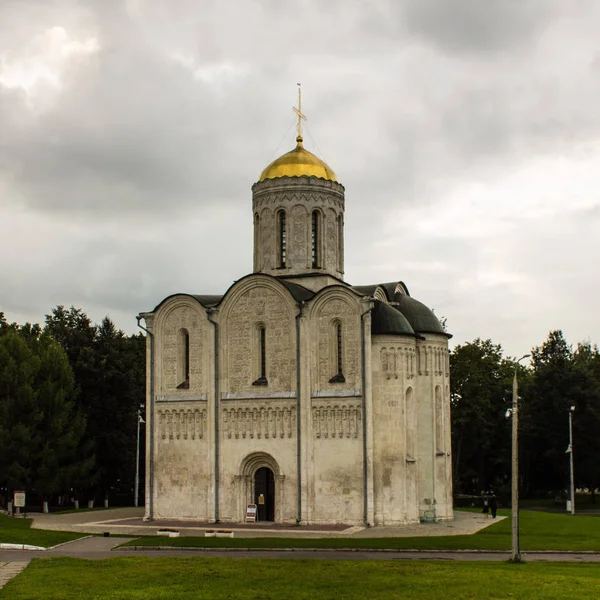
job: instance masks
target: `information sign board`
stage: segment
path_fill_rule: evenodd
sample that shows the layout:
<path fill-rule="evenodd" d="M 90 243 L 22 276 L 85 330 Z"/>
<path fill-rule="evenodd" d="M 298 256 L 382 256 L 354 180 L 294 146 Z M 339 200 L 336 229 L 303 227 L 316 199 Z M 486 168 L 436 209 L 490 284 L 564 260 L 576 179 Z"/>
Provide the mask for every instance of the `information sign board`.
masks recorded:
<path fill-rule="evenodd" d="M 246 522 L 250 522 L 252 523 L 256 522 L 257 507 L 256 504 L 248 504 L 247 507 Z"/>
<path fill-rule="evenodd" d="M 26 493 L 25 491 L 19 490 L 15 490 L 14 493 L 14 500 L 13 504 L 15 508 L 25 508 Z"/>

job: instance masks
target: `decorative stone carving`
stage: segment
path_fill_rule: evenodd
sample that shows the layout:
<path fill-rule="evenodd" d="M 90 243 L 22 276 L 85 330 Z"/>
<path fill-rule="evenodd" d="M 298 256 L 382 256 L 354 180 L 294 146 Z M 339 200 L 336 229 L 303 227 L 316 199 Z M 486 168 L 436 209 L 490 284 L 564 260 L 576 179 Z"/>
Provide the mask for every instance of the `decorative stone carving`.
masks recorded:
<path fill-rule="evenodd" d="M 325 402 L 317 404 L 313 403 L 312 409 L 313 425 L 313 433 L 316 438 L 330 439 L 341 438 L 358 438 L 361 429 L 362 411 L 360 403 L 356 402 L 348 402 L 341 403 Z"/>
<path fill-rule="evenodd" d="M 180 409 L 175 408 L 171 409 L 160 409 L 157 411 L 158 421 L 158 432 L 161 439 L 166 440 L 180 439 L 187 440 L 202 439 L 205 433 L 207 412 L 206 408 L 187 409 L 183 408 Z"/>
<path fill-rule="evenodd" d="M 179 346 L 182 339 L 179 331 L 186 330 L 189 334 L 189 365 L 190 373 L 189 390 L 199 391 L 203 389 L 205 384 L 202 369 L 202 363 L 204 347 L 204 315 L 184 304 L 178 304 L 173 307 L 166 317 L 162 329 L 162 390 L 167 391 L 177 390 L 177 386 L 183 382 L 179 380 L 179 371 L 178 364 L 182 359 L 182 350 Z"/>
<path fill-rule="evenodd" d="M 342 278 L 343 257 L 338 256 L 343 250 L 343 242 L 339 238 L 343 233 L 344 187 L 335 182 L 306 177 L 299 177 L 264 181 L 253 186 L 253 209 L 255 217 L 255 227 L 260 227 L 260 233 L 255 232 L 254 241 L 262 247 L 255 250 L 254 272 L 263 272 L 275 275 L 293 275 L 317 272 Z M 280 268 L 278 241 L 279 233 L 276 215 L 279 210 L 286 210 L 287 234 L 287 253 L 285 269 Z M 313 268 L 312 257 L 312 214 L 314 210 L 319 210 L 321 217 L 319 236 L 319 265 Z"/>
<path fill-rule="evenodd" d="M 402 367 L 401 363 L 402 361 L 402 348 L 389 348 L 385 347 L 381 349 L 381 369 L 387 379 L 397 379 Z"/>
<path fill-rule="evenodd" d="M 221 409 L 222 427 L 222 435 L 228 439 L 279 439 L 295 437 L 296 425 L 296 406 L 290 403 L 280 404 L 238 406 Z"/>
<path fill-rule="evenodd" d="M 324 389 L 336 388 L 336 383 L 330 383 L 330 379 L 336 375 L 338 371 L 336 362 L 337 350 L 337 341 L 336 333 L 337 322 L 342 324 L 342 371 L 345 379 L 346 387 L 356 388 L 360 371 L 360 320 L 358 316 L 358 309 L 348 301 L 337 296 L 334 296 L 323 304 L 318 313 L 318 358 L 319 388 Z"/>
<path fill-rule="evenodd" d="M 228 364 L 229 386 L 228 392 L 236 392 L 250 391 L 252 382 L 261 375 L 257 372 L 260 347 L 256 331 L 259 324 L 265 327 L 266 367 L 266 377 L 269 383 L 269 388 L 279 391 L 291 391 L 295 362 L 295 323 L 288 306 L 281 293 L 266 285 L 257 285 L 239 294 L 227 312 L 226 336 Z"/>

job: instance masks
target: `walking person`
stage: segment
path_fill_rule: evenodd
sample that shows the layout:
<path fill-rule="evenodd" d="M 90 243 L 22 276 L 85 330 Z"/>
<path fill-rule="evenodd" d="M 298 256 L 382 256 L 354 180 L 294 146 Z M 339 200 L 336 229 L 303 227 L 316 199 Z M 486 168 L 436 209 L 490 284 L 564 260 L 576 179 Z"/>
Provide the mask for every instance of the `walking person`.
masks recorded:
<path fill-rule="evenodd" d="M 496 518 L 497 510 L 497 500 L 495 494 L 492 492 L 489 502 L 492 518 L 494 519 Z"/>

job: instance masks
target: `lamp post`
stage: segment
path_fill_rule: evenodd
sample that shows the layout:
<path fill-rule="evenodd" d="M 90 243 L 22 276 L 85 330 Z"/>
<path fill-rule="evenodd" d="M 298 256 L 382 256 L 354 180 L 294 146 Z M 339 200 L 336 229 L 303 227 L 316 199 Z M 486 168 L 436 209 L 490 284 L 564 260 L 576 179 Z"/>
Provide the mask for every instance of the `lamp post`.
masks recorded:
<path fill-rule="evenodd" d="M 512 492 L 511 496 L 512 528 L 512 544 L 511 561 L 516 562 L 521 562 L 521 557 L 519 545 L 519 508 L 518 504 L 519 500 L 518 489 L 518 385 L 517 372 L 519 362 L 531 356 L 528 353 L 520 358 L 515 362 L 512 396 Z"/>
<path fill-rule="evenodd" d="M 570 505 L 569 507 L 571 515 L 575 515 L 575 498 L 574 475 L 573 441 L 572 424 L 572 416 L 576 406 L 572 405 L 569 409 L 569 445 L 566 451 L 569 455 L 570 465 L 570 492 L 569 496 L 570 500 Z"/>
<path fill-rule="evenodd" d="M 145 420 L 143 419 L 141 410 L 144 408 L 144 404 L 139 406 L 137 416 L 138 416 L 137 423 L 137 435 L 136 458 L 136 468 L 134 490 L 134 506 L 137 507 L 139 498 L 139 469 L 140 447 L 140 425 L 145 424 Z"/>

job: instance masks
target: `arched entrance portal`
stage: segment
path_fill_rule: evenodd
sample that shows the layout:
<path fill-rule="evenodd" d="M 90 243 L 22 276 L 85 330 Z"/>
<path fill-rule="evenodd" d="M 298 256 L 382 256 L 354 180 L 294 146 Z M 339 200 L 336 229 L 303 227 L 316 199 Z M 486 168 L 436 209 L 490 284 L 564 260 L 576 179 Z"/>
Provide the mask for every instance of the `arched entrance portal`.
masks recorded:
<path fill-rule="evenodd" d="M 254 475 L 254 502 L 257 506 L 257 513 L 258 521 L 265 522 L 263 521 L 273 522 L 275 513 L 275 480 L 273 472 L 269 467 L 262 467 L 257 469 Z"/>
<path fill-rule="evenodd" d="M 238 498 L 238 517 L 240 522 L 245 522 L 247 506 L 251 504 L 256 504 L 258 521 L 283 522 L 285 513 L 284 490 L 285 477 L 282 473 L 276 460 L 269 454 L 262 452 L 256 452 L 248 455 L 241 462 L 235 479 Z"/>

